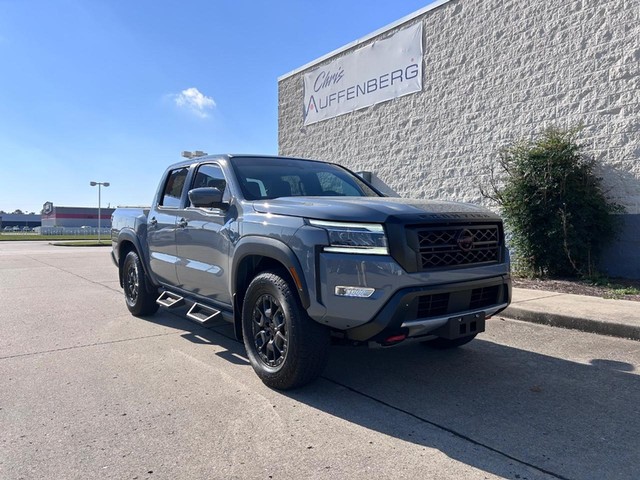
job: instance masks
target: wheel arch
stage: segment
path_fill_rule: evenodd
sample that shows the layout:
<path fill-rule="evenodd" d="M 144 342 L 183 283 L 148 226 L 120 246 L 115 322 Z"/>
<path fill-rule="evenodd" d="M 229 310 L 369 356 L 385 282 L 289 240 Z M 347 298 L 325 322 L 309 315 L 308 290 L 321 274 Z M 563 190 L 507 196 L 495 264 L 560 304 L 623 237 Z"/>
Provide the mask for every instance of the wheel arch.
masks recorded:
<path fill-rule="evenodd" d="M 144 273 L 149 280 L 151 284 L 155 284 L 153 277 L 150 273 L 147 262 L 147 257 L 141 247 L 140 241 L 135 232 L 128 230 L 122 230 L 119 234 L 116 249 L 118 253 L 118 269 L 120 286 L 123 287 L 123 271 L 122 273 L 125 258 L 129 252 L 133 251 L 137 253 L 140 259 Z"/>
<path fill-rule="evenodd" d="M 234 328 L 236 337 L 242 341 L 242 322 L 241 315 L 244 298 L 248 285 L 255 276 L 264 271 L 278 269 L 283 271 L 291 285 L 294 286 L 303 308 L 307 309 L 310 304 L 310 299 L 306 281 L 300 262 L 294 252 L 283 242 L 271 238 L 254 236 L 246 238 L 240 241 L 236 247 L 232 261 L 231 276 L 231 289 L 234 306 Z"/>

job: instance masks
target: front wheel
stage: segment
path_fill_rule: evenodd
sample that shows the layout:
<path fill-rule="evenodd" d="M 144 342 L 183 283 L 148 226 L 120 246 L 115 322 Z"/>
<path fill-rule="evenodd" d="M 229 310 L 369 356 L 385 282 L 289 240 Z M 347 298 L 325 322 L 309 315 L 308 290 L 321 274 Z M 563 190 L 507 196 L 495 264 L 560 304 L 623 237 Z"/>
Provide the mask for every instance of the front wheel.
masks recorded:
<path fill-rule="evenodd" d="M 138 254 L 134 251 L 130 251 L 126 256 L 124 260 L 122 269 L 124 294 L 127 307 L 134 316 L 139 316 L 152 315 L 157 311 L 159 306 L 155 301 L 155 296 L 147 290 L 147 280 Z"/>
<path fill-rule="evenodd" d="M 243 339 L 251 365 L 262 381 L 269 387 L 281 390 L 286 390 L 302 386 L 316 379 L 322 372 L 327 362 L 329 343 L 329 332 L 327 328 L 313 321 L 302 307 L 298 296 L 280 271 L 266 271 L 256 276 L 249 285 L 244 299 L 242 313 Z"/>

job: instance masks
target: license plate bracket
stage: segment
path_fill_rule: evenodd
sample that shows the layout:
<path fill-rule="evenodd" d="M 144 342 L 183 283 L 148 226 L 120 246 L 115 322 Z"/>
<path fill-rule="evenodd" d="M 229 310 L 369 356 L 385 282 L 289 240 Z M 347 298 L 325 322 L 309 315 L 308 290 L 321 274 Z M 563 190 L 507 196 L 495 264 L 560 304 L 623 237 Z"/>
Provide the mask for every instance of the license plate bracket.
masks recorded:
<path fill-rule="evenodd" d="M 449 318 L 447 323 L 437 329 L 433 334 L 439 337 L 452 340 L 477 334 L 485 331 L 485 318 L 486 316 L 484 312 L 479 312 L 470 314 L 457 316 Z"/>

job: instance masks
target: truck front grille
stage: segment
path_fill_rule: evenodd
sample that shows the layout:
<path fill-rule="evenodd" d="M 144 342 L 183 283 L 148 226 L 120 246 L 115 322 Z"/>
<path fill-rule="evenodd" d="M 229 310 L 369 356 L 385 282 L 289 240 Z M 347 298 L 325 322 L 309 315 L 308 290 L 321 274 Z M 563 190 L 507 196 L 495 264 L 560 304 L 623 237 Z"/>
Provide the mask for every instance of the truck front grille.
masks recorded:
<path fill-rule="evenodd" d="M 498 225 L 469 225 L 451 226 L 431 226 L 412 229 L 417 236 L 418 270 L 427 270 L 447 267 L 468 266 L 500 262 L 500 231 Z"/>

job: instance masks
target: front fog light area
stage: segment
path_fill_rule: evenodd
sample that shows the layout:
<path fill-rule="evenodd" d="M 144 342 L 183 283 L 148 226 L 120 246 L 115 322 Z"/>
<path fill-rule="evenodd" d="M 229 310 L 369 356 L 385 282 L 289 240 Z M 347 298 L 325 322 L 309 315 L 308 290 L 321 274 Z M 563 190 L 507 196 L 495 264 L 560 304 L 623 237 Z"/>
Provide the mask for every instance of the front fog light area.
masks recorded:
<path fill-rule="evenodd" d="M 337 296 L 349 297 L 364 298 L 369 298 L 375 292 L 374 288 L 365 287 L 347 286 L 336 286 L 334 291 Z"/>

